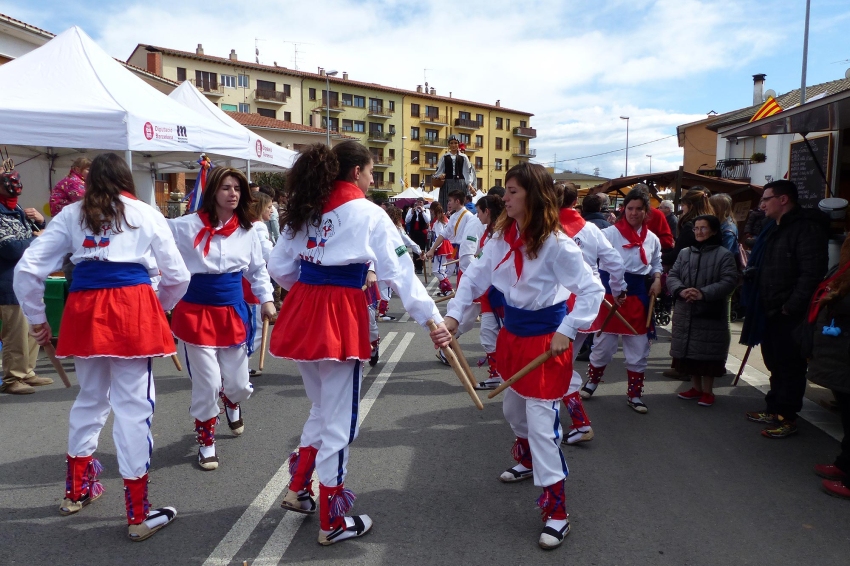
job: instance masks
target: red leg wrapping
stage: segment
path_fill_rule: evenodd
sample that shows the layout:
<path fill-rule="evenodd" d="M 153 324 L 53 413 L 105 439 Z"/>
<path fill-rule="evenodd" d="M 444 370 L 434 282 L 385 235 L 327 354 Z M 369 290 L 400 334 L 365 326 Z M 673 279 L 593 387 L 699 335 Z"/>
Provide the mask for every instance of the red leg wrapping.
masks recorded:
<path fill-rule="evenodd" d="M 197 419 L 195 421 L 195 430 L 197 434 L 197 441 L 199 445 L 206 446 L 210 446 L 214 444 L 215 440 L 215 429 L 218 417 L 214 417 L 207 421 L 201 421 Z"/>
<path fill-rule="evenodd" d="M 544 522 L 550 519 L 561 520 L 567 520 L 565 502 L 564 479 L 558 482 L 543 488 L 543 494 L 537 499 L 537 506 L 541 509 L 542 519 Z"/>
<path fill-rule="evenodd" d="M 339 527 L 345 527 L 345 522 L 344 517 L 351 508 L 356 498 L 350 490 L 345 489 L 343 484 L 335 487 L 330 487 L 320 483 L 319 488 L 320 494 L 319 498 L 320 502 L 320 528 L 325 531 L 331 531 Z"/>
<path fill-rule="evenodd" d="M 87 456 L 73 457 L 68 455 L 66 460 L 67 464 L 65 497 L 75 502 L 87 496 L 96 497 L 100 495 L 103 491 L 103 487 L 97 478 L 103 470 L 99 461 L 91 456 Z"/>
<path fill-rule="evenodd" d="M 513 458 L 519 463 L 527 468 L 532 468 L 532 457 L 529 444 L 527 439 L 517 437 L 511 451 Z"/>
<path fill-rule="evenodd" d="M 645 376 L 643 372 L 639 372 L 627 371 L 628 379 L 628 398 L 641 397 L 643 389 L 644 380 Z"/>
<path fill-rule="evenodd" d="M 313 495 L 312 484 L 312 476 L 315 466 L 315 461 L 318 449 L 311 446 L 302 446 L 295 452 L 290 455 L 289 466 L 291 477 L 289 489 L 296 492 L 306 489 Z"/>
<path fill-rule="evenodd" d="M 588 364 L 588 370 L 587 375 L 591 383 L 598 384 L 603 376 L 604 372 L 606 366 L 598 367 Z"/>
<path fill-rule="evenodd" d="M 147 517 L 150 510 L 150 505 L 148 499 L 148 475 L 146 474 L 141 477 L 136 479 L 124 479 L 125 504 L 128 524 L 132 525 L 141 524 Z"/>
<path fill-rule="evenodd" d="M 576 391 L 564 397 L 564 402 L 572 421 L 573 428 L 578 428 L 591 425 L 591 421 L 585 411 L 582 400 L 578 391 Z"/>

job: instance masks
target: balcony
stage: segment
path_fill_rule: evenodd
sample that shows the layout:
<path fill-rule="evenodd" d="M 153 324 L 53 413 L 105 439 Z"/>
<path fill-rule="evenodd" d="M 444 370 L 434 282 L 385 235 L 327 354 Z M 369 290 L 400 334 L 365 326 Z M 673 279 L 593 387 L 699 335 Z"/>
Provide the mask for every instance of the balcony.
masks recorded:
<path fill-rule="evenodd" d="M 435 160 L 430 160 L 432 161 L 427 161 L 420 165 L 420 170 L 427 171 L 436 171 L 437 167 L 437 161 Z"/>
<path fill-rule="evenodd" d="M 750 171 L 752 160 L 748 158 L 740 158 L 734 159 L 718 160 L 714 169 L 700 169 L 696 172 L 702 175 L 727 179 L 750 182 Z"/>
<path fill-rule="evenodd" d="M 375 118 L 392 118 L 394 111 L 381 106 L 372 105 L 368 107 L 367 116 Z"/>
<path fill-rule="evenodd" d="M 323 99 L 320 104 L 320 105 L 315 107 L 313 111 L 321 111 L 325 112 L 329 111 L 332 113 L 340 113 L 344 111 L 344 107 L 339 101 L 335 100 L 331 100 L 328 106 L 327 102 Z"/>
<path fill-rule="evenodd" d="M 391 142 L 393 137 L 395 134 L 392 132 L 370 131 L 367 138 L 369 142 L 382 143 L 387 143 Z"/>
<path fill-rule="evenodd" d="M 454 126 L 459 129 L 472 130 L 477 130 L 483 126 L 478 121 L 467 119 L 463 119 L 459 118 L 454 120 Z"/>
<path fill-rule="evenodd" d="M 473 143 L 467 143 L 465 146 L 465 152 L 468 153 L 475 152 L 480 150 L 483 149 L 483 144 Z"/>
<path fill-rule="evenodd" d="M 286 103 L 288 97 L 287 97 L 286 93 L 269 89 L 256 89 L 254 92 L 254 101 L 263 102 L 282 105 Z"/>
<path fill-rule="evenodd" d="M 373 166 L 376 168 L 387 168 L 392 166 L 393 160 L 392 158 L 382 156 L 378 156 L 372 155 Z"/>
<path fill-rule="evenodd" d="M 444 126 L 448 126 L 448 120 L 445 115 L 440 115 L 435 113 L 427 114 L 427 113 L 419 119 L 421 124 Z"/>
<path fill-rule="evenodd" d="M 199 91 L 208 96 L 215 97 L 219 97 L 224 96 L 224 87 L 218 83 L 207 81 L 197 81 L 192 79 L 188 81 L 195 86 Z"/>
<path fill-rule="evenodd" d="M 514 150 L 512 153 L 513 156 L 531 158 L 536 157 L 536 149 L 526 148 L 521 147 Z"/>
<path fill-rule="evenodd" d="M 428 137 L 420 139 L 420 146 L 425 147 L 444 148 L 448 147 L 448 140 L 443 138 L 426 138 Z"/>
<path fill-rule="evenodd" d="M 530 139 L 536 138 L 536 129 L 532 128 L 524 127 L 514 127 L 513 130 L 513 135 L 517 137 L 529 138 Z"/>
<path fill-rule="evenodd" d="M 371 190 L 380 191 L 393 191 L 393 183 L 386 181 L 379 181 L 373 183 L 370 187 Z"/>

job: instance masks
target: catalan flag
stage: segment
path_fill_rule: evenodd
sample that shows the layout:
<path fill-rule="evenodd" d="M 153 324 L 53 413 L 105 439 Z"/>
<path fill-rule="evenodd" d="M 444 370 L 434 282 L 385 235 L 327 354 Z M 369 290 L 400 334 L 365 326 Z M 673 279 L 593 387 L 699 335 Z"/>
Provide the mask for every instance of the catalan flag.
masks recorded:
<path fill-rule="evenodd" d="M 758 110 L 753 116 L 749 122 L 753 122 L 776 114 L 783 110 L 773 97 L 769 96 L 762 106 Z"/>
<path fill-rule="evenodd" d="M 197 162 L 200 166 L 199 173 L 195 181 L 194 188 L 184 196 L 183 200 L 188 201 L 187 208 L 187 212 L 197 212 L 201 207 L 203 194 L 209 170 L 214 166 L 206 155 L 202 154 L 200 158 Z"/>

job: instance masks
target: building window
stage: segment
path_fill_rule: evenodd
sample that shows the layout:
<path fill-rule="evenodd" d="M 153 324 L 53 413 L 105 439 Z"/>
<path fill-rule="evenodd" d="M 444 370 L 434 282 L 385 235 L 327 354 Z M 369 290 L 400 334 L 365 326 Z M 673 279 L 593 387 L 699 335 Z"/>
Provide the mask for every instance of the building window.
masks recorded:
<path fill-rule="evenodd" d="M 354 132 L 358 133 L 362 133 L 365 132 L 365 121 L 354 121 Z"/>
<path fill-rule="evenodd" d="M 309 88 L 308 93 L 309 100 L 314 101 L 317 99 L 316 96 L 316 92 L 317 92 L 315 88 Z"/>
<path fill-rule="evenodd" d="M 420 184 L 420 175 L 418 174 L 411 174 L 410 178 L 411 178 L 410 184 L 414 187 L 418 187 Z"/>
<path fill-rule="evenodd" d="M 353 105 L 353 99 L 351 94 L 342 93 L 342 105 L 345 106 L 349 106 L 349 107 Z"/>
<path fill-rule="evenodd" d="M 484 115 L 482 114 L 476 114 L 476 120 L 479 126 L 483 126 L 484 122 Z"/>
<path fill-rule="evenodd" d="M 388 175 L 388 180 L 390 184 L 394 184 L 395 182 L 395 173 L 393 172 L 389 172 Z"/>
<path fill-rule="evenodd" d="M 181 82 L 185 81 L 187 77 L 186 68 L 178 67 L 176 68 L 177 74 L 177 82 Z"/>
<path fill-rule="evenodd" d="M 394 112 L 395 110 L 395 102 L 393 101 L 388 101 L 389 109 L 389 110 Z"/>
<path fill-rule="evenodd" d="M 497 178 L 493 181 L 495 182 L 495 186 L 500 187 L 502 187 L 502 180 L 498 178 Z"/>
<path fill-rule="evenodd" d="M 481 157 L 475 157 L 475 163 L 474 165 L 477 170 L 482 170 L 483 168 L 483 158 Z"/>
<path fill-rule="evenodd" d="M 433 167 L 436 167 L 438 158 L 438 154 L 435 152 L 425 152 L 425 162 Z"/>
<path fill-rule="evenodd" d="M 291 112 L 287 111 L 285 111 L 284 114 L 284 120 L 290 122 L 292 121 L 292 116 Z"/>
<path fill-rule="evenodd" d="M 510 169 L 510 164 L 509 160 L 505 160 L 505 169 L 508 170 Z"/>
<path fill-rule="evenodd" d="M 522 128 L 526 128 L 527 126 L 527 121 L 521 120 L 520 123 L 520 127 Z"/>
<path fill-rule="evenodd" d="M 468 112 L 459 111 L 458 115 L 459 119 L 464 120 L 471 120 L 471 114 Z"/>
<path fill-rule="evenodd" d="M 439 117 L 439 109 L 438 107 L 430 106 L 426 106 L 425 109 L 425 113 L 426 117 L 437 118 Z"/>
<path fill-rule="evenodd" d="M 499 117 L 498 116 L 495 120 L 495 128 L 500 130 L 503 129 L 503 119 Z"/>
<path fill-rule="evenodd" d="M 365 97 L 361 96 L 355 96 L 357 95 L 353 96 L 353 106 L 357 108 L 365 108 Z"/>
<path fill-rule="evenodd" d="M 250 113 L 250 104 L 246 103 L 239 103 L 238 107 L 238 111 L 241 113 Z"/>
<path fill-rule="evenodd" d="M 389 159 L 394 160 L 395 158 L 395 150 L 393 149 L 389 149 L 388 152 Z"/>
<path fill-rule="evenodd" d="M 416 127 L 411 127 L 411 140 L 419 140 L 420 138 L 420 128 Z"/>
<path fill-rule="evenodd" d="M 483 179 L 479 177 L 477 179 L 477 188 L 479 191 L 483 191 Z"/>
<path fill-rule="evenodd" d="M 439 131 L 435 129 L 426 129 L 425 132 L 425 136 L 427 140 L 433 140 L 431 141 L 438 139 L 439 135 Z"/>
<path fill-rule="evenodd" d="M 511 122 L 510 119 L 506 119 L 505 123 L 506 125 L 506 129 L 509 130 L 510 130 L 511 127 L 510 122 Z"/>
<path fill-rule="evenodd" d="M 339 119 L 331 117 L 330 120 L 330 129 L 335 131 L 339 131 Z M 327 129 L 328 122 L 326 117 L 322 115 L 322 122 L 321 129 Z"/>
<path fill-rule="evenodd" d="M 250 88 L 249 85 L 249 76 L 244 74 L 239 74 L 237 80 L 237 84 L 239 88 Z"/>
<path fill-rule="evenodd" d="M 383 124 L 370 122 L 369 125 L 369 130 L 370 134 L 379 134 L 379 135 L 383 133 Z"/>
<path fill-rule="evenodd" d="M 418 151 L 412 151 L 410 152 L 411 156 L 411 163 L 419 163 L 420 152 Z"/>
<path fill-rule="evenodd" d="M 428 174 L 429 175 L 425 175 L 424 180 L 425 186 L 431 186 L 432 182 L 432 175 Z"/>
<path fill-rule="evenodd" d="M 213 73 L 195 70 L 195 85 L 199 90 L 207 92 L 218 90 L 218 77 L 217 73 Z"/>
<path fill-rule="evenodd" d="M 389 127 L 389 132 L 391 135 L 395 135 L 396 132 L 395 127 L 394 125 L 390 124 Z"/>
<path fill-rule="evenodd" d="M 277 118 L 275 110 L 271 109 L 258 108 L 257 113 L 262 116 L 275 119 Z"/>
<path fill-rule="evenodd" d="M 411 117 L 417 117 L 417 119 L 420 115 L 420 105 L 418 104 L 411 104 Z"/>
<path fill-rule="evenodd" d="M 475 142 L 477 146 L 477 147 L 482 148 L 484 144 L 483 137 L 482 135 L 476 135 Z"/>
<path fill-rule="evenodd" d="M 369 98 L 369 107 L 370 111 L 379 111 L 377 112 L 383 111 L 383 99 Z"/>
<path fill-rule="evenodd" d="M 510 150 L 510 138 L 505 138 L 505 150 L 508 151 Z"/>
<path fill-rule="evenodd" d="M 455 135 L 459 138 L 459 142 L 469 146 L 470 143 L 470 135 L 465 133 L 459 133 Z"/>
<path fill-rule="evenodd" d="M 229 104 L 221 103 L 221 108 L 223 111 L 236 112 L 238 111 L 238 106 L 233 104 Z"/>
<path fill-rule="evenodd" d="M 289 84 L 283 84 L 282 86 L 283 92 L 287 98 L 291 97 L 291 85 Z"/>
<path fill-rule="evenodd" d="M 373 182 L 375 187 L 384 187 L 384 175 L 382 171 L 373 171 Z"/>
<path fill-rule="evenodd" d="M 349 132 L 353 131 L 353 120 L 343 119 L 342 122 L 342 131 Z"/>
<path fill-rule="evenodd" d="M 503 139 L 499 137 L 495 137 L 495 149 L 498 150 L 502 150 L 503 146 Z"/>
<path fill-rule="evenodd" d="M 237 77 L 234 75 L 221 74 L 220 78 L 222 86 L 226 88 L 237 88 Z"/>
<path fill-rule="evenodd" d="M 497 158 L 496 160 L 495 158 L 495 170 L 497 171 L 501 171 L 502 169 L 502 159 Z"/>

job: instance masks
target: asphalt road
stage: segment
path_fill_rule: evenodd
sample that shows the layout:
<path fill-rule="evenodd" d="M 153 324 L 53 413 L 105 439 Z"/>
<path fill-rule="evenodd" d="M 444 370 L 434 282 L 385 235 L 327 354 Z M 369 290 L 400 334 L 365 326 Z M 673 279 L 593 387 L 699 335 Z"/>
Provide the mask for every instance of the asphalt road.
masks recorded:
<path fill-rule="evenodd" d="M 744 411 L 762 408 L 761 393 L 747 385 L 730 388 L 731 377 L 718 380 L 717 401 L 710 409 L 674 397 L 684 384 L 659 375 L 668 364 L 669 340 L 654 344 L 644 397 L 650 413 L 641 416 L 627 407 L 621 354 L 614 359 L 596 395 L 586 405 L 597 436 L 592 442 L 564 449 L 570 469 L 566 497 L 573 531 L 560 549 L 541 551 L 536 542 L 542 525 L 535 503 L 540 491 L 529 482 L 507 486 L 495 478 L 511 464 L 512 432 L 502 417 L 500 400 L 484 400 L 485 410 L 477 411 L 449 368 L 437 363 L 426 331 L 402 316 L 401 303 L 393 299 L 390 312 L 405 321 L 380 324 L 385 346 L 380 363 L 364 377 L 361 432 L 351 451 L 347 484 L 357 495 L 354 512 L 370 514 L 375 523 L 370 535 L 327 548 L 317 545 L 318 518 L 286 513 L 278 506 L 288 479 L 287 456 L 296 446 L 309 407 L 295 364 L 268 357 L 265 374 L 254 379 L 255 394 L 244 406 L 246 431 L 237 439 L 224 427 L 218 439 L 220 469 L 206 473 L 197 468 L 192 418 L 188 414 L 191 382 L 167 360 L 155 361 L 157 396 L 150 492 L 153 506 L 172 505 L 178 509 L 177 521 L 143 544 L 127 541 L 121 481 L 108 421 L 97 454 L 104 466 L 104 497 L 74 516 L 61 518 L 56 510 L 63 497 L 68 412 L 78 388 L 67 390 L 58 382 L 27 396 L 0 395 L 0 529 L 0 564 L 175 565 L 252 564 L 510 564 L 651 565 L 776 564 L 847 566 L 850 554 L 850 502 L 824 495 L 812 465 L 833 461 L 839 442 L 806 421 L 797 436 L 778 441 L 761 438 L 758 425 L 744 421 Z M 471 362 L 483 355 L 476 329 L 459 340 Z M 39 373 L 56 377 L 46 360 L 40 360 Z"/>

